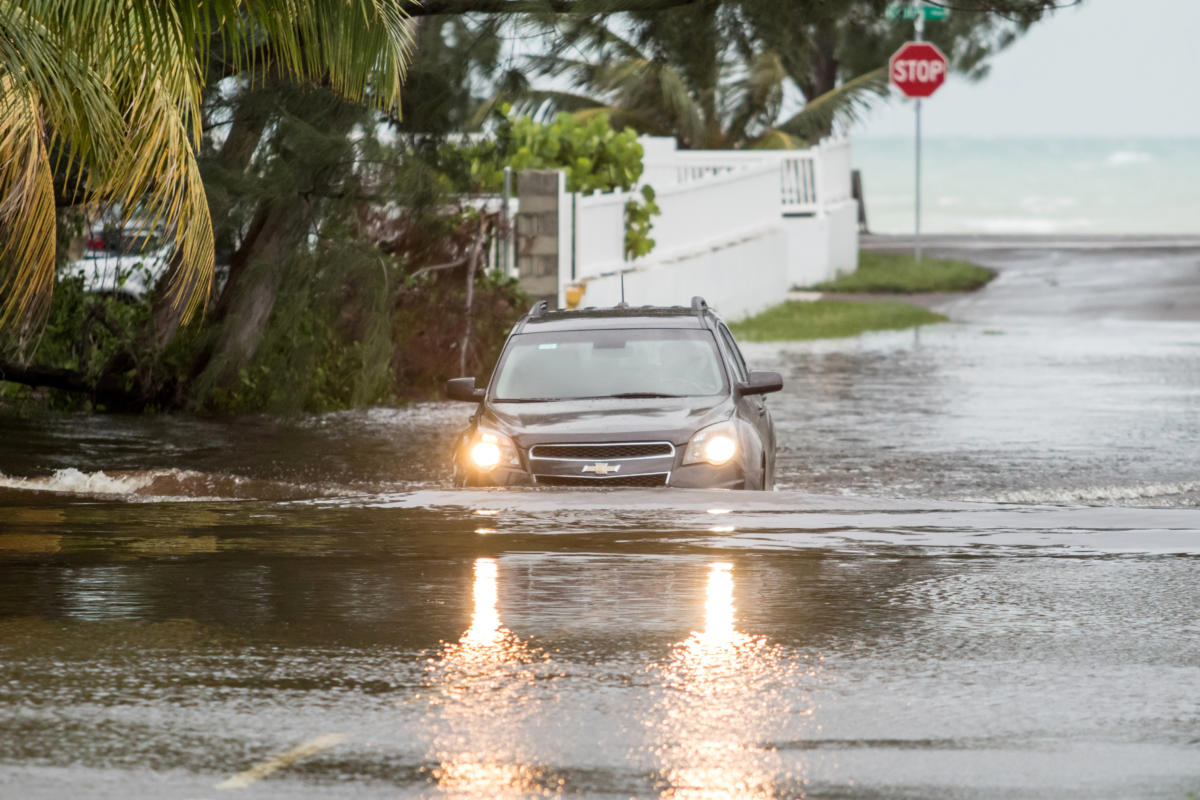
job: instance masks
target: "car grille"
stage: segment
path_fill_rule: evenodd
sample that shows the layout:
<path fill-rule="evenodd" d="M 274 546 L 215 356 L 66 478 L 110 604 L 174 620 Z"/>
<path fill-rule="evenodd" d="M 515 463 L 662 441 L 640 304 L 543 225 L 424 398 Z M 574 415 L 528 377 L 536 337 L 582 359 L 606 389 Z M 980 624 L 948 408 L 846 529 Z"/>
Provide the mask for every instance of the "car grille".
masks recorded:
<path fill-rule="evenodd" d="M 674 454 L 674 446 L 667 442 L 649 442 L 643 443 L 593 444 L 540 444 L 533 447 L 530 454 L 532 459 L 575 459 L 593 461 L 597 460 L 641 458 L 660 456 L 670 456 Z"/>
<path fill-rule="evenodd" d="M 537 476 L 537 485 L 603 488 L 616 487 L 659 487 L 667 485 L 668 473 L 658 473 L 656 474 L 630 475 L 617 477 L 595 478 L 587 478 L 568 476 L 559 476 L 541 475 Z"/>
<path fill-rule="evenodd" d="M 676 457 L 674 444 L 664 441 L 650 442 L 590 442 L 542 443 L 531 446 L 528 461 L 534 481 L 539 485 L 562 486 L 666 486 Z"/>

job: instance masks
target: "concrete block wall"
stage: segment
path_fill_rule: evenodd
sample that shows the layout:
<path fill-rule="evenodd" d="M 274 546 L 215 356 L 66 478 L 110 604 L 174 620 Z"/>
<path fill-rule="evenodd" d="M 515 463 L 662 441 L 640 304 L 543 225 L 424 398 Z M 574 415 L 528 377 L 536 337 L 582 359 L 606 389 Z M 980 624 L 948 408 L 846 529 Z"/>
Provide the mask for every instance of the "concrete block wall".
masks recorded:
<path fill-rule="evenodd" d="M 518 194 L 519 208 L 515 223 L 517 265 L 518 277 L 523 289 L 536 299 L 546 299 L 553 305 L 558 304 L 562 253 L 569 245 L 569 239 L 563 236 L 563 216 L 567 216 L 568 234 L 570 221 L 569 216 L 562 213 L 561 200 L 565 193 L 565 174 L 557 170 L 527 170 L 520 173 Z"/>

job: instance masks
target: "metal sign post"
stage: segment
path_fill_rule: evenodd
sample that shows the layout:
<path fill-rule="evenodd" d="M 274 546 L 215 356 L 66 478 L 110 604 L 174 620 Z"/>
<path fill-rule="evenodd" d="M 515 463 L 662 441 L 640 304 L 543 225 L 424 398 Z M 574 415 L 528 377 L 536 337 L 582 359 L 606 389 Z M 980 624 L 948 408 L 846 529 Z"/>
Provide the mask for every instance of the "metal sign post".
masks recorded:
<path fill-rule="evenodd" d="M 915 262 L 919 264 L 922 257 L 921 234 L 921 115 L 922 99 L 918 96 L 915 100 L 915 194 L 914 217 L 914 254 Z M 922 42 L 924 31 L 924 14 L 917 14 L 914 23 L 916 42 Z"/>
<path fill-rule="evenodd" d="M 914 217 L 914 259 L 919 262 L 922 256 L 921 223 L 921 167 L 921 123 L 922 99 L 930 96 L 944 83 L 948 65 L 946 57 L 935 45 L 923 41 L 925 14 L 914 12 L 915 41 L 907 43 L 894 53 L 889 62 L 889 80 L 905 95 L 915 99 L 915 194 Z"/>
<path fill-rule="evenodd" d="M 505 166 L 503 172 L 503 191 L 501 203 L 502 234 L 498 240 L 502 250 L 501 259 L 502 271 L 505 277 L 513 277 L 512 265 L 510 261 L 513 239 L 513 225 L 510 212 L 510 199 L 512 191 L 512 182 L 513 172 L 511 166 Z"/>

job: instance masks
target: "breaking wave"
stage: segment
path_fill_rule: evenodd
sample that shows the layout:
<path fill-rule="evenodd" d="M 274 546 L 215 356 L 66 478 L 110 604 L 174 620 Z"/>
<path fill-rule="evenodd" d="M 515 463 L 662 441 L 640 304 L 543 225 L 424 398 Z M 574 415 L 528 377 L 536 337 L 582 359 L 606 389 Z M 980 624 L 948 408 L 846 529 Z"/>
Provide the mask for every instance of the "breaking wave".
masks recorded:
<path fill-rule="evenodd" d="M 972 499 L 982 502 L 1036 504 L 1117 504 L 1182 496 L 1200 492 L 1200 481 L 1120 486 L 1095 486 L 1071 488 L 1037 489 L 1002 493 L 991 497 Z"/>
<path fill-rule="evenodd" d="M 329 489 L 249 478 L 226 474 L 214 474 L 173 468 L 153 470 L 83 472 L 74 468 L 65 468 L 43 477 L 22 477 L 0 474 L 0 489 L 82 495 L 94 497 L 118 498 L 146 502 L 160 501 L 267 500 L 282 500 L 306 498 L 327 494 Z M 347 494 L 340 487 L 337 494 Z"/>
<path fill-rule="evenodd" d="M 55 471 L 51 476 L 35 478 L 22 478 L 0 474 L 0 488 L 5 488 L 29 491 L 41 491 L 95 495 L 128 495 L 133 494 L 146 487 L 159 473 L 155 472 L 117 473 L 110 475 L 104 472 L 85 473 L 72 467 Z"/>

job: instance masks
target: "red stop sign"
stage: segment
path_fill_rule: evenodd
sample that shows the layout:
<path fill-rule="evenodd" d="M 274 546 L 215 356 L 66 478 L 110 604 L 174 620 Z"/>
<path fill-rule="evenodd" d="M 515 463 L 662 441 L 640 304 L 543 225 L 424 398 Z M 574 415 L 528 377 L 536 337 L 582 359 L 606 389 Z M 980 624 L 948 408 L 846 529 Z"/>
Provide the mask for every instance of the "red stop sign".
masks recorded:
<path fill-rule="evenodd" d="M 944 54 L 933 44 L 926 42 L 907 42 L 892 55 L 889 62 L 889 74 L 891 83 L 907 96 L 921 98 L 931 96 L 945 81 L 948 63 Z"/>

